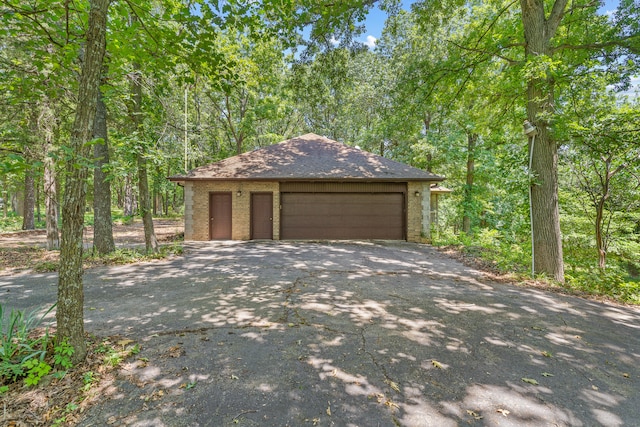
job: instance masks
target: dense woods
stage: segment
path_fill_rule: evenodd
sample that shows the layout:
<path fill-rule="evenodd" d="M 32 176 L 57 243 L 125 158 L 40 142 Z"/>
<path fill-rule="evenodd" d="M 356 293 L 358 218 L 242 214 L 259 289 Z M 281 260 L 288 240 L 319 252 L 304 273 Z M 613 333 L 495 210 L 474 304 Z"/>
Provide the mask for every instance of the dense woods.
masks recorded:
<path fill-rule="evenodd" d="M 640 73 L 640 2 L 622 0 L 616 10 L 606 14 L 598 1 L 417 1 L 404 10 L 398 2 L 351 0 L 332 4 L 313 1 L 113 1 L 1 0 L 0 7 L 0 174 L 3 221 L 19 218 L 21 228 L 47 227 L 49 249 L 62 249 L 61 282 L 69 283 L 81 298 L 78 236 L 85 210 L 95 214 L 97 252 L 113 251 L 110 220 L 113 213 L 144 218 L 147 251 L 158 250 L 150 216 L 180 215 L 182 208 L 182 191 L 165 177 L 311 131 L 447 177 L 444 185 L 454 191 L 443 200 L 434 243 L 461 244 L 490 258 L 502 270 L 528 273 L 533 253 L 535 273 L 590 292 L 603 292 L 638 304 L 640 267 L 640 101 L 632 84 Z M 372 49 L 357 41 L 363 19 L 373 6 L 388 14 L 382 36 Z M 522 132 L 525 119 L 535 128 L 528 136 Z M 67 294 L 60 299 L 76 304 L 82 303 Z M 72 325 L 62 333 L 78 337 Z M 105 28 L 98 19 L 108 8 Z"/>

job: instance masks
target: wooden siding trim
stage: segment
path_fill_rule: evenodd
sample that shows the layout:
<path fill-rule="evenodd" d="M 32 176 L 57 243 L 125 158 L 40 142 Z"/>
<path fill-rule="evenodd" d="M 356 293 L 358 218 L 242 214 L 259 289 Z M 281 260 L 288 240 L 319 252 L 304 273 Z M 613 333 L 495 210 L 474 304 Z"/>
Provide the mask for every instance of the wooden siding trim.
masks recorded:
<path fill-rule="evenodd" d="M 405 182 L 348 182 L 280 182 L 280 193 L 300 192 L 305 193 L 401 193 L 406 194 L 407 190 L 407 186 Z"/>

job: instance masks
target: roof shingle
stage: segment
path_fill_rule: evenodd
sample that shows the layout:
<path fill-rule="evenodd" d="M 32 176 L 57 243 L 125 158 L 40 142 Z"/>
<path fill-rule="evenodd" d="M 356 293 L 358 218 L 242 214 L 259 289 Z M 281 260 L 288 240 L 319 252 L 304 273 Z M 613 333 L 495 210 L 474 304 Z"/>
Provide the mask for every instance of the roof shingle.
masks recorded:
<path fill-rule="evenodd" d="M 357 181 L 361 180 L 374 181 L 443 181 L 443 177 L 355 148 L 343 144 L 315 134 L 309 133 L 286 141 L 222 160 L 218 162 L 196 168 L 183 175 L 169 177 L 173 181 L 210 180 L 272 180 L 279 181 L 306 180 Z"/>

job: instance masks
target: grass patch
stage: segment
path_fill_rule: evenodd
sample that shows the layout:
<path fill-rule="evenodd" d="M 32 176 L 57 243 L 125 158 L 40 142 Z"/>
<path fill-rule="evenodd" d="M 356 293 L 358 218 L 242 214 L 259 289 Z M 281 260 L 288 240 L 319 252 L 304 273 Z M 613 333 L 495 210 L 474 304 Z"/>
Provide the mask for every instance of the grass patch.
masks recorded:
<path fill-rule="evenodd" d="M 146 253 L 145 249 L 129 248 L 120 248 L 108 254 L 102 255 L 98 255 L 90 253 L 85 255 L 85 263 L 90 266 L 101 265 L 122 265 L 159 259 L 163 259 L 173 255 L 182 255 L 183 251 L 182 242 L 174 242 L 164 245 L 160 245 L 158 253 Z"/>

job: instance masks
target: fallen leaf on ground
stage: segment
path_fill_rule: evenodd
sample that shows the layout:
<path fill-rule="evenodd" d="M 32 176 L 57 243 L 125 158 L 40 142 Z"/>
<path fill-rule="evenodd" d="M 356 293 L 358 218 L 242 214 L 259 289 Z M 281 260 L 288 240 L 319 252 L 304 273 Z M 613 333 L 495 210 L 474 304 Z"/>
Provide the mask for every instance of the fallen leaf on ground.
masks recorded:
<path fill-rule="evenodd" d="M 437 368 L 439 369 L 443 369 L 443 365 L 439 362 L 437 360 L 433 359 L 432 361 L 432 365 Z"/>
<path fill-rule="evenodd" d="M 541 375 L 545 377 L 552 377 L 555 375 L 550 373 L 545 372 L 544 371 Z"/>
<path fill-rule="evenodd" d="M 522 378 L 522 381 L 533 385 L 537 385 L 539 384 L 535 379 L 527 378 Z"/>
<path fill-rule="evenodd" d="M 474 418 L 474 419 L 479 420 L 483 418 L 483 417 L 474 411 L 472 410 L 466 410 L 467 414 Z"/>
<path fill-rule="evenodd" d="M 329 404 L 327 409 L 326 412 L 328 416 L 331 416 L 331 409 L 330 402 L 327 403 Z"/>
<path fill-rule="evenodd" d="M 388 399 L 383 403 L 387 406 L 393 408 L 399 408 L 399 405 Z"/>
<path fill-rule="evenodd" d="M 510 411 L 503 409 L 498 409 L 495 411 L 502 414 L 502 415 L 506 417 L 507 416 L 510 414 Z"/>
<path fill-rule="evenodd" d="M 542 351 L 541 354 L 545 357 L 552 357 L 552 354 L 550 352 L 546 351 Z"/>
<path fill-rule="evenodd" d="M 400 389 L 398 385 L 394 382 L 390 380 L 385 380 L 385 384 L 386 383 L 394 390 L 398 392 L 400 392 Z"/>

